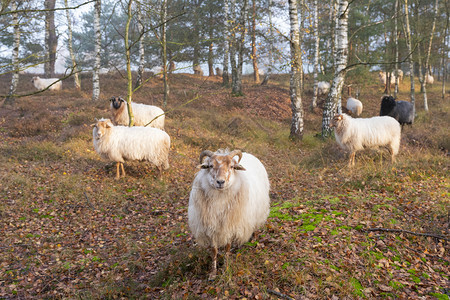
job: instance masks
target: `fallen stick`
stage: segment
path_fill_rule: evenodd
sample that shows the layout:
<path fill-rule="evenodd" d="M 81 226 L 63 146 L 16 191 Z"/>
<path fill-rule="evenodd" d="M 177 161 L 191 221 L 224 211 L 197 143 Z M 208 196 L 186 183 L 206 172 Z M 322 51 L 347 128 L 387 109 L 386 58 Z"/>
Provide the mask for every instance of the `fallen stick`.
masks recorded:
<path fill-rule="evenodd" d="M 438 239 L 444 240 L 446 241 L 450 241 L 450 239 L 443 236 L 438 235 L 429 233 L 420 233 L 414 232 L 407 230 L 399 229 L 379 228 L 368 228 L 366 229 L 361 229 L 364 231 L 375 232 L 373 231 L 390 232 L 396 232 L 405 233 L 418 236 L 432 237 Z"/>
<path fill-rule="evenodd" d="M 289 300 L 294 300 L 294 299 L 287 295 L 276 291 L 275 290 L 267 289 L 267 292 L 270 294 L 272 294 L 278 297 L 279 298 L 281 298 Z"/>

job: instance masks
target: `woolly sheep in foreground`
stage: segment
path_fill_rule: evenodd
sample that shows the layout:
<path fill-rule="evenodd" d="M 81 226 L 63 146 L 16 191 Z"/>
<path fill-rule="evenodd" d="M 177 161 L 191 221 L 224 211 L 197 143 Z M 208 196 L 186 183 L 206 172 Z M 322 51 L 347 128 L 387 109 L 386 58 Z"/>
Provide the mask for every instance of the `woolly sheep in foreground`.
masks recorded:
<path fill-rule="evenodd" d="M 403 101 L 396 101 L 394 97 L 390 96 L 383 96 L 381 104 L 380 112 L 380 116 L 388 116 L 392 117 L 398 121 L 401 125 L 408 124 L 412 124 L 414 120 L 414 108 L 411 102 Z"/>
<path fill-rule="evenodd" d="M 349 97 L 347 100 L 346 106 L 347 110 L 351 111 L 352 115 L 354 115 L 359 116 L 361 113 L 363 109 L 363 106 L 361 101 L 352 97 Z"/>
<path fill-rule="evenodd" d="M 401 132 L 400 124 L 393 118 L 388 116 L 378 116 L 370 118 L 361 118 L 355 119 L 345 114 L 337 115 L 332 119 L 330 127 L 334 127 L 336 140 L 342 149 L 350 151 L 349 162 L 349 167 L 355 164 L 355 152 L 367 148 L 376 148 L 380 146 L 387 146 L 391 154 L 391 159 L 393 163 L 395 161 L 395 157 L 398 153 L 400 144 Z"/>
<path fill-rule="evenodd" d="M 36 89 L 38 90 L 42 90 L 48 87 L 49 90 L 59 91 L 62 87 L 62 83 L 59 78 L 51 78 L 45 79 L 41 78 L 38 76 L 34 76 L 31 81 Z"/>
<path fill-rule="evenodd" d="M 330 83 L 324 81 L 320 81 L 319 83 L 318 81 L 318 95 L 326 95 L 328 92 L 331 86 Z"/>
<path fill-rule="evenodd" d="M 131 102 L 132 111 L 134 116 L 135 126 L 146 126 L 148 123 L 148 126 L 164 130 L 164 126 L 165 118 L 164 111 L 160 108 L 156 106 L 137 103 Z M 128 108 L 125 100 L 119 97 L 112 97 L 110 100 L 110 110 L 112 114 L 112 120 L 115 125 L 120 125 L 129 126 L 129 121 Z"/>
<path fill-rule="evenodd" d="M 105 158 L 113 161 L 117 163 L 116 168 L 116 179 L 120 179 L 119 168 L 120 165 L 122 172 L 122 176 L 125 176 L 123 162 L 133 160 L 148 161 L 157 167 L 161 176 L 163 170 L 170 168 L 168 158 L 170 146 L 170 137 L 166 132 L 156 128 L 146 127 L 138 127 L 114 126 L 110 119 L 102 119 L 93 124 L 93 144 L 96 152 Z"/>
<path fill-rule="evenodd" d="M 255 230 L 266 222 L 270 208 L 269 190 L 270 186 L 268 176 L 264 166 L 256 157 L 248 153 L 243 153 L 239 150 L 219 150 L 214 153 L 206 149 L 200 155 L 200 171 L 196 174 L 189 197 L 188 218 L 189 226 L 198 244 L 204 247 L 212 247 L 212 270 L 210 274 L 210 279 L 215 278 L 217 271 L 217 258 L 218 248 L 225 246 L 227 254 L 233 242 L 239 246 L 248 241 Z"/>

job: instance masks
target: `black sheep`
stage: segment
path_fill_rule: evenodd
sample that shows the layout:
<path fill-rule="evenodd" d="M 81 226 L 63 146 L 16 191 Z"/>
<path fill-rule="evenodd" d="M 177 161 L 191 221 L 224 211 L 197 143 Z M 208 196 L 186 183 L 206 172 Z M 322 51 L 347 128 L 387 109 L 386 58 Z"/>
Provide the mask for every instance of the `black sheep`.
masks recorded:
<path fill-rule="evenodd" d="M 408 124 L 412 124 L 414 120 L 414 108 L 411 102 L 403 101 L 396 101 L 394 97 L 390 96 L 384 96 L 382 99 L 380 112 L 380 116 L 390 116 L 396 119 L 401 125 Z"/>

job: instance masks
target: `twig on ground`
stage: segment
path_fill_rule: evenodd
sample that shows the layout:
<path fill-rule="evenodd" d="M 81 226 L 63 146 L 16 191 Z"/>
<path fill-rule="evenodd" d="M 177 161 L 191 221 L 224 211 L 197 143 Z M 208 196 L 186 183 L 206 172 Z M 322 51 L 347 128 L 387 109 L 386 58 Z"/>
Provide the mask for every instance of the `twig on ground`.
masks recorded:
<path fill-rule="evenodd" d="M 369 228 L 365 229 L 362 229 L 362 231 L 374 232 L 375 231 L 390 232 L 394 232 L 405 233 L 418 236 L 432 237 L 438 239 L 448 241 L 450 241 L 450 239 L 443 236 L 438 235 L 429 233 L 420 233 L 414 232 L 407 230 L 399 229 L 379 228 Z"/>
<path fill-rule="evenodd" d="M 407 246 L 403 246 L 406 248 L 415 252 L 419 254 L 425 254 L 427 257 L 432 258 L 437 260 L 441 260 L 445 262 L 450 263 L 450 261 L 436 255 L 434 255 L 422 252 L 413 248 Z"/>
<path fill-rule="evenodd" d="M 276 291 L 275 290 L 267 289 L 267 292 L 270 294 L 277 296 L 279 298 L 291 300 L 295 300 L 294 299 L 287 295 Z"/>

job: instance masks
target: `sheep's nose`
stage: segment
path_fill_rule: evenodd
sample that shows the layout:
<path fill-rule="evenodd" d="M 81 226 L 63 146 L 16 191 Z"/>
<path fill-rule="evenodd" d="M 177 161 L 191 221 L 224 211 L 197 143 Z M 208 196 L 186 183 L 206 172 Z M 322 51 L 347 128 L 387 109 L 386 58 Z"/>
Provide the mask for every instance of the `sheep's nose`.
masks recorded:
<path fill-rule="evenodd" d="M 217 180 L 217 184 L 220 186 L 224 185 L 225 181 L 226 180 Z"/>

